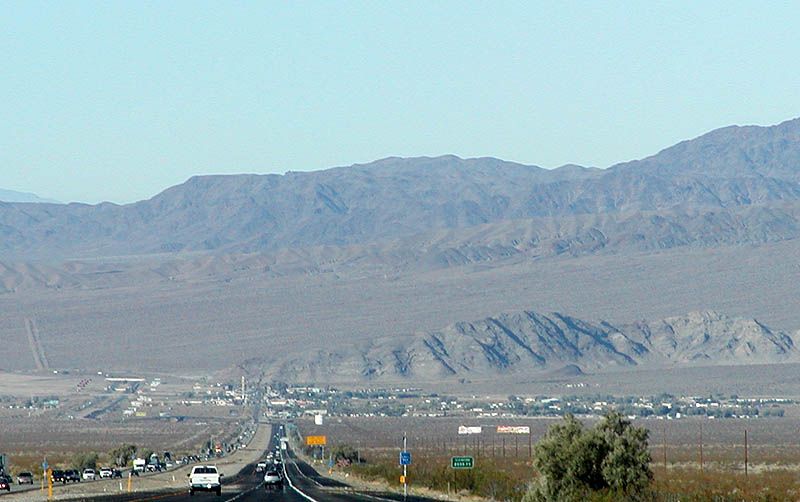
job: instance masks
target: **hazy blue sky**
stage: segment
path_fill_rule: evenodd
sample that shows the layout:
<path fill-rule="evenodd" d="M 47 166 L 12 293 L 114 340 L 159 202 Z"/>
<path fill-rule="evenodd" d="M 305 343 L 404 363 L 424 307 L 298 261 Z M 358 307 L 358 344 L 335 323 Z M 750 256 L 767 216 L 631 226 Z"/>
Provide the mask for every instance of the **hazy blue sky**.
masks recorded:
<path fill-rule="evenodd" d="M 311 170 L 391 156 L 440 155 L 493 156 L 551 168 L 568 162 L 601 167 L 648 155 L 680 140 L 729 124 L 772 124 L 800 115 L 800 39 L 797 35 L 800 7 L 798 2 L 509 2 L 176 2 L 38 2 L 23 0 L 0 2 L 0 186 L 63 200 L 126 202 L 146 198 L 195 174 Z"/>

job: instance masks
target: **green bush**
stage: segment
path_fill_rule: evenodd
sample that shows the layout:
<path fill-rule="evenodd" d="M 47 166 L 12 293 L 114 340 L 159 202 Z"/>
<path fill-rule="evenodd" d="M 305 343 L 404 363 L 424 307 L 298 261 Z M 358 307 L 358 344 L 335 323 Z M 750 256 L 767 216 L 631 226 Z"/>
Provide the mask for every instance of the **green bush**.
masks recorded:
<path fill-rule="evenodd" d="M 98 454 L 94 452 L 84 452 L 76 454 L 73 460 L 73 464 L 75 468 L 81 470 L 89 468 L 93 469 L 97 469 L 98 458 Z"/>
<path fill-rule="evenodd" d="M 113 459 L 117 466 L 122 467 L 126 466 L 135 456 L 137 449 L 136 445 L 128 444 L 124 444 L 119 447 L 111 451 L 110 454 L 111 458 Z"/>
<path fill-rule="evenodd" d="M 345 461 L 350 464 L 359 462 L 359 456 L 358 452 L 355 448 L 347 444 L 337 445 L 337 446 L 333 448 L 332 453 L 333 458 L 334 462 Z"/>
<path fill-rule="evenodd" d="M 585 429 L 581 423 L 571 415 L 567 415 L 562 423 L 551 426 L 544 438 L 535 446 L 534 465 L 539 475 L 522 500 L 529 502 L 600 500 L 643 500 L 652 498 L 650 487 L 653 476 L 649 466 L 651 459 L 648 447 L 648 430 L 634 426 L 617 412 L 612 412 L 591 429 Z"/>

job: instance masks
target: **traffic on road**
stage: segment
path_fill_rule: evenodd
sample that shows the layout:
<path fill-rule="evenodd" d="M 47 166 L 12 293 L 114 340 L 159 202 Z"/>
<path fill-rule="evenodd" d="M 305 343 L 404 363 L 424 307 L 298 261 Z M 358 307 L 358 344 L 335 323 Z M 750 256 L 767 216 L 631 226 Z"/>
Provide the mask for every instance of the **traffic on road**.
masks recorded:
<path fill-rule="evenodd" d="M 102 502 L 116 501 L 125 502 L 142 502 L 156 500 L 160 502 L 185 502 L 199 500 L 205 497 L 231 502 L 244 502 L 268 500 L 282 502 L 372 502 L 381 501 L 394 502 L 403 500 L 403 494 L 360 491 L 342 482 L 322 476 L 310 465 L 296 456 L 291 448 L 286 445 L 282 449 L 280 440 L 283 434 L 283 426 L 275 425 L 267 448 L 258 460 L 249 464 L 239 472 L 229 476 L 213 476 L 220 473 L 219 466 L 211 464 L 193 467 L 185 489 L 172 492 L 145 492 L 75 499 Z M 409 495 L 406 500 L 410 502 L 427 502 L 433 499 Z"/>

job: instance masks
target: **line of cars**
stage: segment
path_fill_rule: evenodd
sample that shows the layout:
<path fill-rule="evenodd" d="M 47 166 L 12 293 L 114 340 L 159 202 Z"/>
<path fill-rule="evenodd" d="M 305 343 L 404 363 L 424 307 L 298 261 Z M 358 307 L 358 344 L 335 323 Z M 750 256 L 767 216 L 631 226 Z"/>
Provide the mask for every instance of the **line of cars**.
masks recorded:
<path fill-rule="evenodd" d="M 212 465 L 195 465 L 187 476 L 189 479 L 189 495 L 194 496 L 196 492 L 202 491 L 211 492 L 215 492 L 217 496 L 221 496 L 223 474 L 219 472 L 216 466 Z M 280 445 L 278 445 L 274 452 L 268 452 L 264 460 L 258 462 L 255 468 L 254 473 L 259 476 L 263 476 L 263 484 L 266 490 L 283 489 L 284 482 Z"/>
<path fill-rule="evenodd" d="M 274 452 L 268 452 L 264 460 L 258 462 L 255 469 L 255 474 L 263 476 L 262 478 L 264 487 L 267 491 L 283 489 L 284 483 L 284 475 L 282 467 L 282 462 L 280 446 L 277 446 Z"/>
<path fill-rule="evenodd" d="M 122 478 L 122 470 L 115 468 L 103 467 L 97 470 L 90 468 L 85 468 L 82 472 L 76 469 L 69 469 L 65 470 L 55 469 L 51 471 L 51 479 L 53 483 L 74 483 L 84 481 L 91 481 L 105 478 L 109 479 L 118 478 Z"/>
<path fill-rule="evenodd" d="M 11 491 L 11 486 L 13 483 L 13 479 L 12 475 L 4 470 L 4 466 L 0 465 L 0 490 Z M 24 484 L 33 484 L 33 474 L 29 472 L 20 472 L 17 476 L 17 483 L 21 485 Z"/>
<path fill-rule="evenodd" d="M 53 483 L 60 483 L 65 484 L 106 478 L 110 479 L 115 478 L 122 478 L 122 473 L 120 469 L 104 467 L 97 470 L 89 468 L 83 470 L 82 472 L 76 469 L 55 469 L 51 471 L 51 479 Z M 33 485 L 35 481 L 34 473 L 28 471 L 18 472 L 16 477 L 18 485 Z M 10 491 L 13 483 L 13 479 L 10 475 L 4 474 L 0 474 L 0 490 Z"/>
<path fill-rule="evenodd" d="M 34 477 L 33 473 L 27 471 L 23 471 L 18 473 L 16 477 L 18 485 L 23 485 L 27 484 L 34 485 Z M 4 473 L 0 473 L 0 490 L 11 491 L 11 486 L 13 483 L 13 478 L 11 475 Z"/>
<path fill-rule="evenodd" d="M 9 474 L 3 473 L 5 472 L 0 472 L 0 490 L 11 491 L 11 485 L 14 484 L 14 478 Z M 17 485 L 33 485 L 33 472 L 24 471 L 17 474 Z"/>

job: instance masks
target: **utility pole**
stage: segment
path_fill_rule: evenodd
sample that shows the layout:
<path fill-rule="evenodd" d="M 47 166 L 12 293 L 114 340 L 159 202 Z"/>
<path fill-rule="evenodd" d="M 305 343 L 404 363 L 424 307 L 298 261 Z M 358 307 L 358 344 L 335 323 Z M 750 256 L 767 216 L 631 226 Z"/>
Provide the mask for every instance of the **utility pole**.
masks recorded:
<path fill-rule="evenodd" d="M 403 497 L 405 502 L 407 496 L 407 466 L 404 462 L 403 469 Z M 407 439 L 405 431 L 403 437 L 403 452 L 407 451 Z"/>
<path fill-rule="evenodd" d="M 748 475 L 748 442 L 747 429 L 745 429 L 744 432 L 744 458 L 745 474 L 746 479 Z"/>
<path fill-rule="evenodd" d="M 704 472 L 704 468 L 703 449 L 703 441 L 702 422 L 700 423 L 699 436 L 699 444 L 700 462 L 701 476 Z"/>
<path fill-rule="evenodd" d="M 663 458 L 664 468 L 665 480 L 667 477 L 668 472 L 667 467 L 667 450 L 666 427 L 666 423 L 663 428 Z"/>
<path fill-rule="evenodd" d="M 529 458 L 532 458 L 532 432 L 529 430 L 528 436 Z"/>

